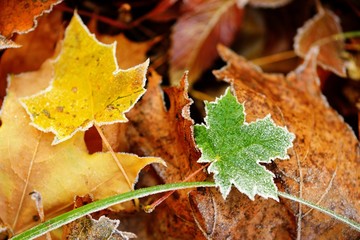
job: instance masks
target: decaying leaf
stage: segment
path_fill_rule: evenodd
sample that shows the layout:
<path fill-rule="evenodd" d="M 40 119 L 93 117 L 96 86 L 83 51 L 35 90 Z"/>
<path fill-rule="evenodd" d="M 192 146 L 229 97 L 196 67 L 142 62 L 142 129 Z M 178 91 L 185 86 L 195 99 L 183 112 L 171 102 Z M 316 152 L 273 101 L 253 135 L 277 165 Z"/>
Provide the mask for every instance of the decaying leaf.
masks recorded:
<path fill-rule="evenodd" d="M 100 239 L 117 240 L 126 240 L 136 238 L 135 234 L 128 232 L 124 232 L 117 230 L 118 225 L 119 227 L 120 221 L 118 220 L 112 220 L 102 215 L 98 220 L 94 219 L 89 215 L 78 219 L 65 226 L 64 234 L 62 239 L 73 240 L 96 240 Z"/>
<path fill-rule="evenodd" d="M 216 76 L 229 82 L 233 87 L 239 102 L 244 102 L 247 110 L 247 121 L 253 121 L 270 113 L 276 124 L 284 125 L 296 135 L 293 149 L 290 153 L 290 159 L 286 161 L 278 161 L 273 171 L 279 179 L 277 186 L 285 191 L 325 207 L 356 221 L 360 222 L 360 194 L 358 190 L 360 186 L 360 171 L 353 171 L 360 168 L 359 144 L 353 132 L 338 114 L 330 107 L 319 89 L 316 68 L 316 49 L 311 51 L 302 65 L 286 77 L 278 74 L 264 74 L 256 67 L 224 47 L 220 47 L 220 53 L 228 65 L 222 69 L 214 72 Z M 341 223 L 317 211 L 313 211 L 296 203 L 284 201 L 280 204 L 285 204 L 297 219 L 300 237 L 306 239 L 312 238 L 323 239 L 335 238 L 356 239 L 360 237 L 360 233 Z"/>
<path fill-rule="evenodd" d="M 75 13 L 69 25 L 66 30 L 62 51 L 58 57 L 53 63 L 54 67 L 54 78 L 51 84 L 47 89 L 32 96 L 21 99 L 22 103 L 31 117 L 34 126 L 43 131 L 48 132 L 53 132 L 55 135 L 54 144 L 67 140 L 77 132 L 86 130 L 94 124 L 101 125 L 127 121 L 124 113 L 131 109 L 136 102 L 144 92 L 145 76 L 149 61 L 132 68 L 126 70 L 118 69 L 117 63 L 115 57 L 115 45 L 106 45 L 99 42 L 89 32 L 86 27 L 82 22 L 79 16 Z"/>
<path fill-rule="evenodd" d="M 59 3 L 63 0 L 34 1 L 30 0 L 6 0 L 4 1 L 0 1 L 0 7 L 1 11 L 0 18 L 0 38 L 10 38 L 13 33 L 25 33 L 30 31 L 35 28 L 37 23 L 36 19 L 40 16 L 45 12 L 51 11 L 52 7 Z M 0 45 L 0 49 L 4 47 L 4 45 Z"/>
<path fill-rule="evenodd" d="M 52 62 L 46 61 L 40 71 L 20 74 L 9 78 L 10 83 L 1 113 L 0 142 L 0 218 L 16 233 L 37 223 L 35 221 L 37 214 L 36 208 L 28 193 L 34 190 L 41 192 L 46 218 L 50 218 L 59 213 L 72 203 L 75 195 L 82 195 L 90 193 L 94 196 L 94 200 L 99 199 L 119 193 L 127 192 L 131 190 L 113 159 L 110 153 L 102 153 L 88 154 L 84 141 L 84 132 L 77 133 L 68 141 L 52 146 L 53 133 L 44 133 L 29 125 L 30 118 L 17 99 L 36 93 L 49 84 L 53 71 Z M 116 153 L 132 184 L 136 184 L 138 172 L 145 166 L 153 162 L 164 162 L 158 158 L 140 158 L 134 154 Z"/>
<path fill-rule="evenodd" d="M 189 70 L 189 82 L 191 86 L 206 68 L 210 67 L 213 62 L 218 55 L 216 49 L 216 45 L 220 43 L 227 45 L 231 44 L 240 25 L 242 20 L 243 10 L 238 8 L 235 0 L 203 0 L 194 2 L 188 1 L 185 4 L 186 12 L 181 16 L 173 27 L 172 36 L 172 45 L 170 51 L 171 58 L 170 61 L 170 80 L 173 85 L 177 85 L 183 74 L 184 70 Z"/>
<path fill-rule="evenodd" d="M 160 156 L 171 165 L 164 168 L 157 168 L 160 176 L 164 181 L 173 182 L 181 181 L 188 175 L 201 166 L 196 161 L 199 157 L 199 153 L 196 149 L 193 141 L 192 132 L 193 121 L 190 117 L 190 105 L 193 101 L 188 97 L 187 90 L 187 74 L 182 78 L 180 87 L 165 88 L 164 93 L 160 85 L 162 79 L 155 71 L 151 70 L 146 94 L 142 98 L 127 115 L 129 119 L 129 123 L 121 124 L 124 128 L 116 130 L 120 126 L 104 126 L 103 128 L 107 137 L 111 138 L 110 134 L 117 136 L 112 146 L 116 149 L 122 147 L 116 144 L 123 141 L 122 137 L 127 139 L 123 143 L 128 146 L 122 151 L 129 151 L 138 153 L 140 155 L 147 155 Z M 169 108 L 165 107 L 164 94 L 168 96 Z"/>
<path fill-rule="evenodd" d="M 241 192 L 247 195 L 253 201 L 256 194 L 266 198 L 270 197 L 278 201 L 277 188 L 273 181 L 274 174 L 258 163 L 269 163 L 275 159 L 288 159 L 287 149 L 292 147 L 292 142 L 295 136 L 288 132 L 286 128 L 276 126 L 268 114 L 264 119 L 259 119 L 254 122 L 248 123 L 245 120 L 246 115 L 244 105 L 237 102 L 236 97 L 230 93 L 230 88 L 228 88 L 223 96 L 218 99 L 214 102 L 205 102 L 205 108 L 207 115 L 205 119 L 206 125 L 196 125 L 194 131 L 196 142 L 202 153 L 202 155 L 198 162 L 203 163 L 211 163 L 208 168 L 208 173 L 214 173 L 215 182 L 225 200 L 229 193 L 233 184 Z"/>
<path fill-rule="evenodd" d="M 326 9 L 320 8 L 318 13 L 311 19 L 306 22 L 303 27 L 299 29 L 294 40 L 294 49 L 296 54 L 304 58 L 312 47 L 318 46 L 320 49 L 317 59 L 318 63 L 323 67 L 333 72 L 342 77 L 346 77 L 346 60 L 342 57 L 342 53 L 344 50 L 344 45 L 343 40 L 339 40 L 331 39 L 334 35 L 342 33 L 342 31 L 339 18 L 331 11 Z"/>
<path fill-rule="evenodd" d="M 129 122 L 121 125 L 120 129 L 116 130 L 111 126 L 104 126 L 105 131 L 109 137 L 115 135 L 116 141 L 112 144 L 115 149 L 127 146 L 123 151 L 128 151 L 143 155 L 159 156 L 166 161 L 168 167 L 153 166 L 162 181 L 167 183 L 180 182 L 202 166 L 196 162 L 200 155 L 196 149 L 192 134 L 192 128 L 193 122 L 190 116 L 190 107 L 191 101 L 188 96 L 186 75 L 182 78 L 180 86 L 165 88 L 163 92 L 160 86 L 161 77 L 151 70 L 148 80 L 147 90 L 143 97 L 127 115 Z M 202 239 L 203 235 L 196 225 L 194 221 L 188 199 L 189 190 L 177 191 L 162 204 L 154 210 L 149 232 L 154 239 L 160 239 L 164 238 L 171 239 Z M 206 177 L 206 172 L 200 172 L 188 181 L 203 181 Z M 165 95 L 168 100 L 166 106 L 164 102 Z"/>

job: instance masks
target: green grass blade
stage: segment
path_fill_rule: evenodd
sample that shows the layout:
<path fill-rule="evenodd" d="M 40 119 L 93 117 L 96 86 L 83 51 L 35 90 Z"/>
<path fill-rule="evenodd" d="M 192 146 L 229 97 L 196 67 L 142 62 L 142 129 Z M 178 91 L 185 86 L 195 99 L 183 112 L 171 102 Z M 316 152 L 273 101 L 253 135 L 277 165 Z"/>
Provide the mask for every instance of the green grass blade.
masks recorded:
<path fill-rule="evenodd" d="M 344 223 L 357 230 L 358 231 L 360 231 L 360 223 L 358 223 L 354 221 L 336 213 L 335 212 L 317 205 L 308 201 L 283 192 L 278 192 L 278 195 L 281 197 L 286 198 L 290 200 L 295 201 L 302 204 L 317 210 L 330 216 Z"/>
<path fill-rule="evenodd" d="M 92 213 L 98 211 L 105 209 L 113 205 L 121 203 L 138 198 L 144 197 L 150 195 L 164 192 L 169 191 L 197 187 L 215 187 L 215 183 L 209 182 L 184 182 L 182 183 L 177 183 L 167 184 L 144 188 L 121 194 L 117 195 L 104 199 L 96 201 L 78 208 L 65 213 L 61 215 L 51 219 L 32 228 L 13 237 L 12 240 L 24 240 L 33 239 L 73 221 L 77 219 Z"/>
<path fill-rule="evenodd" d="M 94 212 L 102 210 L 114 205 L 138 198 L 140 198 L 154 194 L 175 190 L 197 187 L 216 187 L 215 183 L 211 182 L 184 182 L 178 183 L 167 184 L 144 188 L 121 194 L 104 199 L 96 201 L 63 214 L 38 225 L 30 229 L 11 238 L 13 240 L 24 240 L 33 239 L 73 221 Z M 288 194 L 283 192 L 278 192 L 278 196 L 300 203 L 324 213 L 352 227 L 358 231 L 360 231 L 360 223 L 358 223 L 332 211 L 300 198 Z"/>

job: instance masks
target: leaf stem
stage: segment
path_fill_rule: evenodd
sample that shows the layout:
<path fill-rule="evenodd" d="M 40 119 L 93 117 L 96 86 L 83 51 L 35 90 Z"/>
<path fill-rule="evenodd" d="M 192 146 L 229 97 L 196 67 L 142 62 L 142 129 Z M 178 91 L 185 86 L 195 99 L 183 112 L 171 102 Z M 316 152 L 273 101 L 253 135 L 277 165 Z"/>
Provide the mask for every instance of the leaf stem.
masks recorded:
<path fill-rule="evenodd" d="M 350 32 L 347 32 L 336 34 L 326 37 L 323 38 L 318 40 L 311 45 L 313 46 L 322 46 L 322 45 L 330 43 L 330 42 L 342 40 L 351 38 L 360 37 L 360 31 L 354 31 Z"/>
<path fill-rule="evenodd" d="M 293 50 L 289 51 L 287 51 L 276 53 L 271 55 L 258 58 L 251 60 L 252 63 L 257 65 L 260 66 L 261 66 L 273 63 L 287 60 L 293 58 L 297 57 L 297 56 Z"/>
<path fill-rule="evenodd" d="M 279 190 L 278 195 L 281 197 L 297 202 L 317 210 L 330 216 L 350 226 L 358 231 L 360 231 L 360 223 L 358 223 L 341 215 L 338 214 L 331 210 L 327 209 L 324 208 L 316 204 L 289 194 L 284 192 L 280 192 Z"/>
<path fill-rule="evenodd" d="M 41 132 L 40 132 L 36 140 L 36 144 L 34 148 L 33 154 L 30 161 L 30 165 L 29 165 L 27 174 L 25 182 L 19 204 L 16 214 L 15 219 L 12 226 L 12 229 L 15 231 L 16 226 L 18 222 L 18 219 L 20 215 L 21 210 L 23 206 L 24 201 L 30 178 L 33 168 L 34 161 L 35 161 L 38 150 L 43 133 Z"/>
<path fill-rule="evenodd" d="M 124 177 L 129 187 L 133 190 L 133 186 L 130 181 L 128 176 L 127 176 L 126 172 L 116 155 L 107 139 L 101 129 L 97 124 L 94 124 L 94 125 L 100 136 L 106 147 L 110 153 L 117 165 Z"/>

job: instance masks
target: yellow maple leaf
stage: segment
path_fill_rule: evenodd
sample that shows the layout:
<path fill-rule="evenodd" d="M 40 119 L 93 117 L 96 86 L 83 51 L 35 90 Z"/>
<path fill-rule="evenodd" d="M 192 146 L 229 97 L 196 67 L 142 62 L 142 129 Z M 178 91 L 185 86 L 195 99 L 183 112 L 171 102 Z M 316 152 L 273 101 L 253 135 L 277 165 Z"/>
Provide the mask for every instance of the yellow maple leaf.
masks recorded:
<path fill-rule="evenodd" d="M 53 145 L 71 138 L 77 132 L 86 130 L 95 124 L 99 126 L 119 122 L 123 122 L 128 121 L 124 113 L 130 110 L 145 91 L 144 87 L 146 78 L 145 76 L 149 62 L 148 60 L 132 68 L 125 70 L 119 69 L 116 60 L 115 55 L 116 43 L 107 45 L 100 42 L 91 34 L 81 20 L 79 16 L 75 13 L 66 31 L 62 49 L 58 57 L 53 61 L 54 69 L 54 78 L 50 86 L 42 92 L 29 97 L 22 98 L 21 102 L 30 116 L 34 126 L 39 129 L 46 132 L 53 132 L 55 135 Z"/>
<path fill-rule="evenodd" d="M 46 219 L 58 214 L 73 203 L 75 195 L 84 195 L 90 193 L 95 199 L 101 199 L 116 194 L 131 191 L 136 181 L 139 171 L 145 166 L 151 163 L 165 163 L 160 158 L 150 157 L 139 157 L 132 154 L 116 153 L 117 157 L 123 166 L 131 183 L 131 188 L 127 183 L 125 177 L 120 173 L 117 165 L 110 153 L 103 152 L 91 154 L 87 152 L 83 132 L 79 132 L 69 140 L 56 145 L 50 145 L 54 135 L 50 133 L 44 133 L 29 125 L 31 119 L 18 101 L 19 97 L 27 96 L 35 93 L 47 86 L 53 72 L 52 64 L 47 60 L 39 71 L 20 74 L 9 78 L 10 86 L 7 90 L 7 95 L 1 110 L 0 145 L 0 218 L 4 223 L 12 228 L 13 232 L 17 233 L 38 223 L 32 218 L 37 215 L 35 204 L 28 194 L 35 189 L 41 193 Z"/>

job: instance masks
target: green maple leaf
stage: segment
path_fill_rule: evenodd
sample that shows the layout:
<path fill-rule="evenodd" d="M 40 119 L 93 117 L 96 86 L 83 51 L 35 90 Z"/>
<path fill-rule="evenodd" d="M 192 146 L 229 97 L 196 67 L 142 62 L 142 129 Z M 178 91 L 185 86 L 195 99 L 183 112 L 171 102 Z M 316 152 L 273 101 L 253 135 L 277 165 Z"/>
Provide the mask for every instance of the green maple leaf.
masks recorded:
<path fill-rule="evenodd" d="M 232 184 L 241 192 L 247 195 L 253 201 L 256 194 L 266 198 L 270 197 L 278 201 L 277 188 L 273 180 L 274 174 L 258 163 L 269 163 L 276 158 L 283 159 L 290 158 L 287 154 L 287 149 L 291 147 L 295 136 L 284 127 L 277 127 L 269 115 L 262 119 L 249 123 L 245 123 L 245 113 L 244 105 L 239 103 L 236 98 L 232 95 L 228 89 L 224 96 L 214 102 L 205 102 L 205 106 L 207 114 L 205 121 L 206 125 L 195 125 L 194 133 L 197 145 L 203 154 L 197 162 L 204 163 L 212 162 L 208 168 L 208 173 L 214 173 L 215 182 L 225 200 L 230 191 Z"/>

